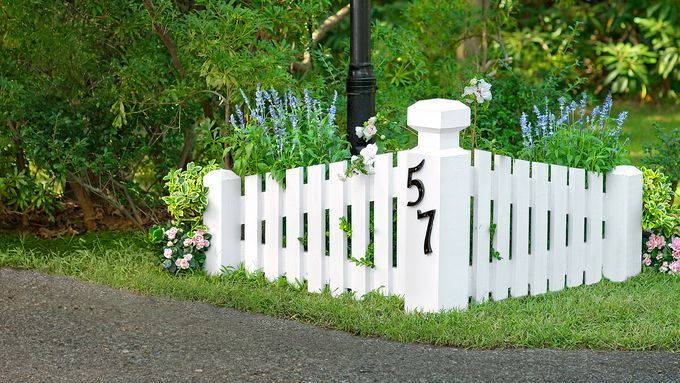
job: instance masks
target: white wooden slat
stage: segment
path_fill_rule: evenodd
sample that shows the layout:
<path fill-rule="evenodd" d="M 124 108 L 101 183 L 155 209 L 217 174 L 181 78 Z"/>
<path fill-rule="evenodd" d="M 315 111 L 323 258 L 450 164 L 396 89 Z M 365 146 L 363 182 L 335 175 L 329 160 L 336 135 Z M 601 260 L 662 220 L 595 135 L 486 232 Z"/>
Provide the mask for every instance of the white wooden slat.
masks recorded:
<path fill-rule="evenodd" d="M 574 287 L 583 284 L 585 265 L 584 223 L 585 211 L 585 170 L 576 168 L 569 168 L 569 227 L 568 234 L 567 287 Z"/>
<path fill-rule="evenodd" d="M 324 199 L 325 193 L 324 189 L 325 183 L 325 167 L 323 164 L 309 167 L 308 170 L 308 234 L 307 238 L 308 244 L 308 251 L 305 256 L 307 260 L 307 269 L 308 290 L 311 292 L 318 292 L 323 290 L 326 280 L 326 238 L 325 234 L 326 230 L 325 209 Z"/>
<path fill-rule="evenodd" d="M 250 175 L 245 178 L 245 208 L 244 212 L 245 222 L 245 228 L 244 261 L 246 270 L 253 272 L 263 267 L 263 256 L 260 250 L 260 246 L 262 238 L 262 228 L 261 224 L 262 220 L 262 207 L 261 203 L 262 183 L 260 175 Z"/>
<path fill-rule="evenodd" d="M 344 174 L 346 169 L 346 162 L 330 163 L 328 184 L 329 218 L 330 248 L 328 273 L 331 293 L 337 295 L 344 293 L 347 288 L 347 239 L 345 234 L 339 227 L 340 217 L 347 217 L 347 187 L 346 182 L 339 181 L 338 174 Z"/>
<path fill-rule="evenodd" d="M 485 151 L 475 150 L 474 170 L 475 176 L 474 188 L 473 249 L 473 266 L 475 282 L 474 287 L 474 297 L 475 301 L 480 302 L 487 301 L 491 287 L 489 254 L 490 248 L 489 236 L 490 218 L 490 207 L 492 184 L 491 161 L 491 154 Z"/>
<path fill-rule="evenodd" d="M 286 189 L 285 193 L 286 219 L 286 242 L 285 271 L 288 282 L 293 284 L 300 283 L 304 280 L 303 267 L 303 249 L 302 244 L 299 239 L 303 236 L 304 228 L 302 204 L 303 172 L 303 168 L 299 167 L 292 169 L 287 169 L 286 174 Z"/>
<path fill-rule="evenodd" d="M 394 292 L 395 295 L 403 295 L 405 290 L 405 270 L 404 265 L 406 254 L 406 242 L 407 234 L 405 231 L 407 200 L 407 190 L 406 186 L 407 174 L 407 151 L 401 151 L 397 153 L 397 166 L 394 170 L 394 181 L 393 188 L 397 201 L 397 232 L 396 239 L 397 243 L 396 248 L 397 253 L 396 260 L 396 267 L 393 268 Z"/>
<path fill-rule="evenodd" d="M 529 280 L 530 260 L 528 252 L 529 248 L 529 210 L 531 194 L 530 186 L 531 182 L 530 177 L 530 163 L 522 160 L 518 160 L 514 161 L 513 176 L 513 253 L 513 257 L 512 261 L 513 267 L 511 290 L 511 296 L 515 297 L 526 296 L 529 292 Z"/>
<path fill-rule="evenodd" d="M 552 199 L 550 245 L 551 253 L 551 271 L 549 285 L 551 291 L 559 291 L 563 289 L 565 285 L 565 278 L 567 270 L 566 226 L 566 218 L 568 202 L 567 171 L 567 167 L 556 165 L 551 165 L 551 195 Z"/>
<path fill-rule="evenodd" d="M 351 246 L 352 256 L 357 259 L 361 259 L 365 257 L 370 240 L 369 229 L 369 199 L 371 176 L 362 174 L 351 177 L 348 181 L 350 190 L 352 235 Z M 349 268 L 351 277 L 351 286 L 357 297 L 361 297 L 369 291 L 371 287 L 368 267 L 351 263 Z"/>
<path fill-rule="evenodd" d="M 532 165 L 532 196 L 533 202 L 532 207 L 531 230 L 531 258 L 530 275 L 531 295 L 538 295 L 547 292 L 549 256 L 548 245 L 548 221 L 549 199 L 548 165 L 543 163 L 538 163 L 534 162 Z"/>
<path fill-rule="evenodd" d="M 375 175 L 373 176 L 374 204 L 374 241 L 375 267 L 373 271 L 374 279 L 372 289 L 378 289 L 384 294 L 389 294 L 393 291 L 392 280 L 392 262 L 393 248 L 392 244 L 393 238 L 393 223 L 392 184 L 392 153 L 388 153 L 377 156 L 375 164 Z"/>
<path fill-rule="evenodd" d="M 602 232 L 603 208 L 603 178 L 602 174 L 592 172 L 588 172 L 588 188 L 586 193 L 587 205 L 587 216 L 586 253 L 586 263 L 585 267 L 586 273 L 585 280 L 586 284 L 594 284 L 602 280 L 603 249 Z"/>
<path fill-rule="evenodd" d="M 500 253 L 501 260 L 493 259 L 491 267 L 493 284 L 492 296 L 494 300 L 501 300 L 508 297 L 508 289 L 510 286 L 512 273 L 510 259 L 510 207 L 513 189 L 512 184 L 513 180 L 511 174 L 512 159 L 508 157 L 499 155 L 495 155 L 494 164 L 494 175 L 495 181 L 493 182 L 494 190 L 494 222 L 496 226 L 494 237 L 492 241 L 494 249 Z"/>
<path fill-rule="evenodd" d="M 264 217 L 265 215 L 265 243 L 264 266 L 265 276 L 271 281 L 275 280 L 283 274 L 284 267 L 283 263 L 284 259 L 282 244 L 282 219 L 283 215 L 282 208 L 283 190 L 277 181 L 268 173 L 266 177 L 265 206 Z"/>

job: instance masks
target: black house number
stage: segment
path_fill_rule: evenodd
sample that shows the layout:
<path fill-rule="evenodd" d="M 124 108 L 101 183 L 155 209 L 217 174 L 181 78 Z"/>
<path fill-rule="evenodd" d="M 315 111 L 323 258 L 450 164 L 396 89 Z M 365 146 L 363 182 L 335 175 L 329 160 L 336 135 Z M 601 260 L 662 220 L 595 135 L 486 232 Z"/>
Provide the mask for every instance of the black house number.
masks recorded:
<path fill-rule="evenodd" d="M 413 179 L 413 174 L 419 171 L 423 168 L 425 160 L 423 158 L 420 163 L 414 167 L 408 169 L 407 188 L 415 187 L 418 191 L 418 196 L 416 200 L 407 202 L 407 206 L 418 206 L 424 197 L 425 189 L 423 182 L 418 179 Z M 419 209 L 417 212 L 417 218 L 419 219 L 428 218 L 428 223 L 424 243 L 424 253 L 428 254 L 432 253 L 431 240 L 431 235 L 436 211 L 435 209 L 423 212 Z"/>

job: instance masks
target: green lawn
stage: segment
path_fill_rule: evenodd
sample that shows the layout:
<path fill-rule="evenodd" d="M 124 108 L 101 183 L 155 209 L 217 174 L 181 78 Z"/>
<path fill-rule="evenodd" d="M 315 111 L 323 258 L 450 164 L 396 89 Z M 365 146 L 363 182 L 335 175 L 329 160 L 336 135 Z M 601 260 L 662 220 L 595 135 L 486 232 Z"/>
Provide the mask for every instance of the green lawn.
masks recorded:
<path fill-rule="evenodd" d="M 402 299 L 371 294 L 358 302 L 348 295 L 333 299 L 329 294 L 309 294 L 300 286 L 291 286 L 284 282 L 268 283 L 262 275 L 248 276 L 241 270 L 222 277 L 208 277 L 201 273 L 177 277 L 170 276 L 152 263 L 154 258 L 140 233 L 102 233 L 54 240 L 45 240 L 0 233 L 0 267 L 34 269 L 148 294 L 197 301 L 311 323 L 364 336 L 379 336 L 399 341 L 420 342 L 461 347 L 490 348 L 506 347 L 626 349 L 650 349 L 680 351 L 680 278 L 647 272 L 624 283 L 603 282 L 592 286 L 584 286 L 537 297 L 507 300 L 476 305 L 464 312 L 451 312 L 440 314 L 404 314 Z"/>
<path fill-rule="evenodd" d="M 621 110 L 628 110 L 629 114 L 624 126 L 624 132 L 630 135 L 630 147 L 631 159 L 635 165 L 639 164 L 643 154 L 642 145 L 654 143 L 655 139 L 653 124 L 655 121 L 662 129 L 668 129 L 680 125 L 680 107 L 674 104 L 641 104 L 637 102 L 628 101 L 626 102 L 615 102 L 614 110 L 612 115 L 616 116 Z"/>

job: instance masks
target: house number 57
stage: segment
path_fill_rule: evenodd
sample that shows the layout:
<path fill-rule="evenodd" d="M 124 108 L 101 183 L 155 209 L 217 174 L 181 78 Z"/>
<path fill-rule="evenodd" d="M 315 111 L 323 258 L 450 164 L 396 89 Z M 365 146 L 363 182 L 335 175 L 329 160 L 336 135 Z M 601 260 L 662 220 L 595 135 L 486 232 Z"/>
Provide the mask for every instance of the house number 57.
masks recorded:
<path fill-rule="evenodd" d="M 416 200 L 407 202 L 407 206 L 416 206 L 420 204 L 425 194 L 425 188 L 423 183 L 421 180 L 413 178 L 413 174 L 419 171 L 423 168 L 425 160 L 423 159 L 419 164 L 408 169 L 407 184 L 407 188 L 416 187 L 418 192 L 418 196 Z M 436 211 L 435 209 L 423 212 L 418 208 L 417 213 L 417 219 L 429 218 L 424 241 L 424 253 L 429 254 L 433 252 L 431 246 L 431 235 Z"/>

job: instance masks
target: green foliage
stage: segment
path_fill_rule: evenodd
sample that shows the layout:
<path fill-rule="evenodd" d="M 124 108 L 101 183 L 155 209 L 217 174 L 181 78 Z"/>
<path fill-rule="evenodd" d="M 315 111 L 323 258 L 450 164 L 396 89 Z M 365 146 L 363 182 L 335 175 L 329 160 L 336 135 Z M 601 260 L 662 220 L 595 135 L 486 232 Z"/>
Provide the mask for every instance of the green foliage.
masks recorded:
<path fill-rule="evenodd" d="M 671 184 L 672 190 L 675 190 L 680 180 L 680 126 L 673 127 L 667 130 L 662 129 L 656 124 L 654 124 L 656 140 L 654 144 L 644 145 L 645 156 L 642 161 L 646 165 L 660 169 L 669 179 Z"/>
<path fill-rule="evenodd" d="M 680 209 L 674 208 L 670 203 L 674 191 L 671 188 L 667 178 L 661 171 L 643 168 L 643 208 L 642 225 L 643 229 L 666 236 L 668 238 L 675 233 L 680 233 Z"/>
<path fill-rule="evenodd" d="M 675 0 L 643 0 L 634 2 L 622 0 L 603 2 L 558 2 L 547 4 L 542 1 L 513 2 L 516 24 L 505 34 L 508 51 L 518 69 L 539 76 L 561 62 L 579 62 L 578 75 L 586 77 L 597 92 L 603 84 L 618 93 L 631 94 L 638 93 L 642 99 L 670 97 L 677 100 L 680 89 L 680 73 L 678 66 L 680 31 L 677 24 L 678 8 Z M 581 36 L 573 41 L 574 49 L 560 54 L 564 45 L 569 44 L 569 26 L 576 26 Z"/>
<path fill-rule="evenodd" d="M 339 218 L 339 228 L 344 232 L 348 239 L 348 243 L 350 247 L 348 253 L 348 257 L 349 261 L 361 266 L 372 268 L 376 267 L 375 266 L 375 254 L 374 252 L 375 248 L 374 241 L 370 241 L 368 245 L 365 253 L 362 258 L 357 258 L 351 254 L 351 247 L 352 229 L 351 224 L 345 216 Z M 369 225 L 369 232 L 371 239 L 375 231 L 373 218 L 371 218 Z"/>
<path fill-rule="evenodd" d="M 209 172 L 219 167 L 215 164 L 211 164 L 204 167 L 189 163 L 186 170 L 181 169 L 177 169 L 170 172 L 164 177 L 166 187 L 169 195 L 161 198 L 167 206 L 168 212 L 176 223 L 185 223 L 189 224 L 193 227 L 199 225 L 204 211 L 208 203 L 207 197 L 208 189 L 203 186 L 203 177 Z"/>
<path fill-rule="evenodd" d="M 27 171 L 20 172 L 15 170 L 0 178 L 0 206 L 4 206 L 14 213 L 23 215 L 38 212 L 44 214 L 54 221 L 54 214 L 58 206 L 57 199 L 58 195 L 55 192 L 53 186 L 45 183 L 38 182 L 36 178 L 29 175 Z"/>

